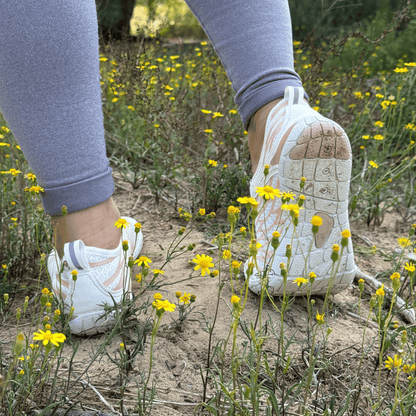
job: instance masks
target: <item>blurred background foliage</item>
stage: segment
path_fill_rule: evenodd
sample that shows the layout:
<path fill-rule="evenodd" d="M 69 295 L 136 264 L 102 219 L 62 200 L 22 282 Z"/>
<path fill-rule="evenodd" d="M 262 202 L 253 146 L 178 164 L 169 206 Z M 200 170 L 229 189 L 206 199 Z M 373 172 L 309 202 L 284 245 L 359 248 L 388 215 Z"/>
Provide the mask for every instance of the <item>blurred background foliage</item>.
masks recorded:
<path fill-rule="evenodd" d="M 341 38 L 347 34 L 355 33 L 365 37 L 369 40 L 375 40 L 380 36 L 385 28 L 391 26 L 393 21 L 398 20 L 397 15 L 406 5 L 407 0 L 289 0 L 292 19 L 293 37 L 309 46 L 314 43 L 336 38 Z M 184 0 L 96 0 L 100 32 L 100 37 L 103 41 L 127 39 L 131 41 L 149 40 L 154 37 L 166 38 L 206 39 L 206 34 Z M 399 26 L 385 37 L 382 48 L 377 52 L 378 61 L 371 65 L 375 71 L 392 69 L 399 59 L 406 55 L 408 60 L 416 60 L 416 7 L 410 4 L 410 12 L 402 19 Z M 339 63 L 343 70 L 355 64 L 354 59 L 359 53 L 365 56 L 372 53 L 373 45 L 369 42 L 362 42 L 358 50 L 355 44 L 347 44 L 343 50 L 343 58 Z"/>

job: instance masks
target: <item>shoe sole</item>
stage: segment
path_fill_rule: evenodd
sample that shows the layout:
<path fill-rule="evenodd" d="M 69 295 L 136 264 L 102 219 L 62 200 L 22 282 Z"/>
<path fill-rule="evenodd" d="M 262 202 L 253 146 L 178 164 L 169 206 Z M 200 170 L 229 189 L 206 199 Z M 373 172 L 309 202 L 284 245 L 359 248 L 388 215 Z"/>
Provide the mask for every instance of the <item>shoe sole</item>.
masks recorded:
<path fill-rule="evenodd" d="M 317 276 L 310 290 L 312 295 L 326 293 L 328 286 L 332 286 L 332 293 L 338 293 L 349 286 L 355 275 L 355 270 L 352 243 L 350 239 L 341 259 L 337 274 L 331 279 L 332 262 L 331 257 L 333 244 L 340 244 L 342 230 L 349 229 L 348 208 L 348 197 L 352 163 L 350 143 L 344 131 L 334 122 L 317 114 L 317 116 L 309 116 L 296 123 L 285 144 L 280 157 L 279 166 L 280 190 L 298 194 L 301 177 L 306 177 L 306 184 L 302 192 L 306 198 L 299 216 L 299 221 L 296 231 L 299 237 L 293 240 L 292 255 L 289 265 L 285 293 L 289 295 L 301 295 L 307 291 L 305 287 L 300 287 L 292 280 L 305 275 L 305 258 L 313 238 L 311 220 L 315 214 L 323 218 L 323 223 L 315 239 L 308 259 L 307 273 L 314 272 Z M 283 295 L 284 287 L 282 276 L 271 269 L 269 276 L 269 294 L 274 295 Z M 284 255 L 287 244 L 292 243 L 293 225 L 291 225 L 287 233 L 288 237 L 282 238 L 275 256 L 287 264 L 287 259 Z M 257 293 L 261 290 L 259 277 L 254 275 L 249 288 Z M 280 264 L 275 258 L 274 264 Z"/>

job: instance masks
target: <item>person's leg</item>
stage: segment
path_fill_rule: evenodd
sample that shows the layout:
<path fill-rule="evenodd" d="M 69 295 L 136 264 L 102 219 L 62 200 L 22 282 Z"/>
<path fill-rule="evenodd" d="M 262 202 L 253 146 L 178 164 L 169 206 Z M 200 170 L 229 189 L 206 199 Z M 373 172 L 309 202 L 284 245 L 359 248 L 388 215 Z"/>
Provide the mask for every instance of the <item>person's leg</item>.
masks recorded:
<path fill-rule="evenodd" d="M 120 213 L 112 198 L 114 185 L 105 145 L 100 80 L 97 12 L 94 0 L 22 0 L 18 1 L 0 0 L 0 109 L 44 191 L 42 199 L 45 210 L 52 218 L 56 248 L 48 256 L 47 266 L 53 292 L 64 302 L 66 313 L 72 306 L 74 310 L 70 323 L 71 331 L 76 334 L 91 334 L 104 331 L 114 323 L 110 316 L 102 320 L 103 304 L 120 303 L 131 290 L 130 270 L 126 265 L 125 256 L 138 257 L 143 241 L 141 233 L 135 231 L 135 219 L 127 217 L 122 218 L 127 229 L 116 228 L 115 223 L 120 217 Z M 128 252 L 123 250 L 121 238 L 129 242 Z M 64 204 L 69 215 L 61 216 Z M 74 280 L 72 274 L 75 270 L 79 277 Z"/>
<path fill-rule="evenodd" d="M 273 106 L 271 102 L 277 103 L 283 96 L 286 86 L 302 87 L 299 75 L 294 71 L 293 45 L 290 13 L 287 0 L 185 0 L 199 21 L 219 56 L 236 93 L 235 100 L 244 126 L 248 133 L 250 152 L 254 173 L 258 162 L 263 141 L 265 125 L 268 113 Z M 252 117 L 257 114 L 256 118 Z"/>
<path fill-rule="evenodd" d="M 309 105 L 299 77 L 294 70 L 293 43 L 288 0 L 186 0 L 207 34 L 220 58 L 236 93 L 235 99 L 244 127 L 248 130 L 250 154 L 253 167 L 253 176 L 250 186 L 250 194 L 262 206 L 263 200 L 255 190 L 264 187 L 267 191 L 278 188 L 289 193 L 291 198 L 298 196 L 301 178 L 305 176 L 307 183 L 302 192 L 306 198 L 302 209 L 298 211 L 297 239 L 293 239 L 294 227 L 290 226 L 289 231 L 282 237 L 272 263 L 272 249 L 268 247 L 274 230 L 284 234 L 281 218 L 290 217 L 286 211 L 281 213 L 281 199 L 277 198 L 267 204 L 255 221 L 256 238 L 262 245 L 257 256 L 258 270 L 250 277 L 249 288 L 257 293 L 261 290 L 261 272 L 267 267 L 271 268 L 268 282 L 271 294 L 281 295 L 285 289 L 287 294 L 301 294 L 294 278 L 314 272 L 317 276 L 311 293 L 324 293 L 329 285 L 337 292 L 348 286 L 354 276 L 354 264 L 351 240 L 343 253 L 336 277 L 332 276 L 331 254 L 333 245 L 341 242 L 341 231 L 349 229 L 348 214 L 348 190 L 351 171 L 351 150 L 348 139 L 340 126 L 316 112 Z M 283 282 L 279 264 L 287 262 L 286 245 L 293 245 L 286 286 Z M 314 216 L 320 216 L 323 223 L 315 237 L 312 233 L 311 220 Z M 315 240 L 307 262 L 306 257 L 311 239 Z M 264 165 L 269 165 L 270 169 L 265 184 Z"/>
<path fill-rule="evenodd" d="M 120 231 L 114 227 L 114 222 L 121 216 L 111 197 L 114 186 L 105 147 L 100 81 L 96 6 L 94 0 L 78 0 L 74 1 L 58 0 L 16 1 L 0 0 L 0 109 L 38 180 L 45 191 L 41 196 L 46 213 L 51 215 L 57 239 L 56 247 L 62 259 L 64 242 L 81 239 L 88 245 L 108 249 L 116 248 L 120 241 Z M 61 217 L 61 209 L 64 204 L 69 211 L 66 217 Z"/>

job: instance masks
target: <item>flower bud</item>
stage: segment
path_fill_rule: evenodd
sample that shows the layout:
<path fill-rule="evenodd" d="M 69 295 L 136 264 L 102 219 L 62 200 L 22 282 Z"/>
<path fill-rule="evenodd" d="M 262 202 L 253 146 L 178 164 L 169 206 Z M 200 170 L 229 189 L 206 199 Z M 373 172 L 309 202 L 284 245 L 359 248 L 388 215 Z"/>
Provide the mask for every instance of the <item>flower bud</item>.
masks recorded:
<path fill-rule="evenodd" d="M 364 283 L 365 283 L 363 279 L 359 279 L 359 288 L 360 292 L 363 292 L 364 288 Z"/>
<path fill-rule="evenodd" d="M 404 330 L 402 332 L 401 342 L 403 345 L 407 343 L 408 338 L 407 337 L 407 332 L 408 331 Z"/>
<path fill-rule="evenodd" d="M 37 204 L 36 211 L 40 214 L 42 214 L 44 212 L 44 208 L 43 207 L 40 203 L 38 206 Z"/>
<path fill-rule="evenodd" d="M 309 280 L 311 285 L 314 283 L 316 276 L 317 275 L 313 272 L 310 272 L 309 276 Z"/>
<path fill-rule="evenodd" d="M 234 225 L 235 221 L 236 223 L 236 218 L 234 213 L 228 213 L 228 220 L 231 225 Z"/>
<path fill-rule="evenodd" d="M 40 263 L 41 265 L 45 265 L 46 263 L 46 254 L 44 253 L 41 254 Z"/>
<path fill-rule="evenodd" d="M 281 275 L 284 277 L 282 278 L 287 278 L 287 273 L 286 264 L 282 262 L 281 264 L 280 262 Z"/>
<path fill-rule="evenodd" d="M 315 303 L 315 301 L 313 298 L 311 301 L 311 302 L 312 307 Z"/>
<path fill-rule="evenodd" d="M 254 238 L 251 242 L 249 249 L 249 256 L 255 258 L 257 256 L 258 250 L 257 246 L 257 242 Z"/>
<path fill-rule="evenodd" d="M 69 319 L 71 319 L 74 313 L 75 309 L 76 308 L 72 307 L 70 308 Z"/>
<path fill-rule="evenodd" d="M 332 333 L 333 329 L 329 327 L 327 329 L 327 336 L 328 336 Z"/>
<path fill-rule="evenodd" d="M 18 323 L 21 317 L 21 308 L 17 308 L 16 311 L 16 317 Z"/>
<path fill-rule="evenodd" d="M 285 256 L 289 259 L 292 255 L 292 248 L 291 244 L 287 244 L 286 249 L 286 251 Z"/>
<path fill-rule="evenodd" d="M 371 297 L 369 302 L 370 308 L 374 308 L 376 306 L 377 302 L 377 295 L 373 294 Z"/>
<path fill-rule="evenodd" d="M 210 218 L 214 218 L 216 216 L 215 212 L 211 212 L 209 215 Z"/>
<path fill-rule="evenodd" d="M 133 267 L 134 263 L 134 258 L 133 256 L 129 256 L 128 261 L 128 267 L 131 268 Z"/>
<path fill-rule="evenodd" d="M 339 245 L 335 244 L 334 244 L 332 248 L 331 260 L 335 263 L 339 258 L 339 254 L 338 253 L 340 249 Z"/>
<path fill-rule="evenodd" d="M 23 350 L 24 346 L 24 337 L 23 333 L 20 332 L 16 337 L 16 340 L 13 348 L 13 352 L 15 356 L 16 356 L 20 355 Z"/>
<path fill-rule="evenodd" d="M 385 296 L 384 288 L 384 284 L 382 284 L 382 285 L 376 292 L 378 303 L 381 306 L 384 300 L 384 294 Z"/>
<path fill-rule="evenodd" d="M 250 215 L 253 220 L 253 221 L 257 218 L 258 214 L 257 207 L 252 206 L 252 209 Z"/>
<path fill-rule="evenodd" d="M 68 213 L 67 208 L 64 204 L 61 209 L 61 212 L 63 216 L 67 215 Z"/>
<path fill-rule="evenodd" d="M 51 313 L 51 305 L 52 307 L 51 303 L 48 302 L 46 305 L 46 311 L 48 314 Z"/>
<path fill-rule="evenodd" d="M 246 273 L 248 279 L 253 273 L 253 272 L 255 265 L 253 262 L 249 262 L 248 265 Z"/>
<path fill-rule="evenodd" d="M 42 294 L 40 300 L 40 304 L 41 302 L 42 306 L 45 306 L 48 301 L 48 297 L 49 291 L 47 288 L 43 288 L 45 289 L 42 289 Z"/>
<path fill-rule="evenodd" d="M 78 271 L 76 270 L 72 270 L 71 273 L 73 281 L 76 282 L 77 280 Z"/>
<path fill-rule="evenodd" d="M 124 351 L 125 347 L 124 343 L 120 343 L 120 350 L 123 351 Z"/>
<path fill-rule="evenodd" d="M 240 230 L 240 232 L 243 238 L 244 239 L 246 235 L 246 229 L 245 227 L 241 227 Z"/>
<path fill-rule="evenodd" d="M 26 311 L 28 306 L 29 296 L 28 298 L 26 295 L 25 300 L 23 304 L 24 308 L 23 308 L 24 310 L 24 314 Z"/>
<path fill-rule="evenodd" d="M 316 215 L 315 214 L 312 218 L 311 222 L 312 226 L 312 231 L 315 236 L 319 230 L 319 228 L 322 224 L 322 218 Z"/>
<path fill-rule="evenodd" d="M 5 305 L 7 305 L 9 300 L 9 295 L 8 293 L 4 293 L 3 297 L 5 302 Z"/>
<path fill-rule="evenodd" d="M 191 295 L 190 298 L 190 302 L 193 303 L 194 303 L 196 299 L 196 295 Z"/>
<path fill-rule="evenodd" d="M 188 251 L 192 251 L 196 246 L 196 245 L 197 244 L 194 243 L 190 244 L 187 248 Z"/>
<path fill-rule="evenodd" d="M 237 276 L 239 274 L 240 270 L 241 262 L 239 263 L 238 261 L 234 260 L 233 262 L 232 260 L 232 265 L 233 273 Z"/>
<path fill-rule="evenodd" d="M 394 291 L 397 291 L 400 287 L 400 274 L 396 272 L 390 276 L 391 281 L 392 279 L 392 284 Z"/>
<path fill-rule="evenodd" d="M 302 177 L 300 183 L 300 189 L 302 190 L 304 187 L 306 182 L 306 178 L 304 177 Z"/>
<path fill-rule="evenodd" d="M 270 166 L 266 164 L 264 168 L 264 174 L 266 177 L 269 173 Z"/>
<path fill-rule="evenodd" d="M 271 246 L 272 246 L 275 251 L 279 246 L 280 244 L 279 238 L 281 235 L 278 231 L 274 231 L 272 234 Z"/>
<path fill-rule="evenodd" d="M 127 252 L 129 248 L 129 242 L 127 240 L 123 240 L 125 241 L 122 241 L 122 247 L 123 251 L 126 251 Z"/>
<path fill-rule="evenodd" d="M 183 235 L 184 231 L 185 233 L 186 228 L 184 227 L 180 227 L 182 228 L 178 231 L 178 235 L 180 236 Z"/>

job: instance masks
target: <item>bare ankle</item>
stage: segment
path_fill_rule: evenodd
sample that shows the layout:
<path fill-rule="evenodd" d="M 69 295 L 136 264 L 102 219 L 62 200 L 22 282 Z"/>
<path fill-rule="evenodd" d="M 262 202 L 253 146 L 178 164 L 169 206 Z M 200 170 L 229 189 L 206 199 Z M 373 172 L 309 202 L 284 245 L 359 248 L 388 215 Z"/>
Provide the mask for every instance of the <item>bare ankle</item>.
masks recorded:
<path fill-rule="evenodd" d="M 81 239 L 88 246 L 92 246 L 105 249 L 114 249 L 120 244 L 120 230 L 114 226 L 115 221 L 120 218 L 120 213 L 112 198 L 109 199 L 95 206 L 64 216 L 53 216 L 51 217 L 54 234 L 54 244 L 58 254 L 62 259 L 64 245 L 65 243 Z"/>
<path fill-rule="evenodd" d="M 267 119 L 270 112 L 275 105 L 280 102 L 284 98 L 279 98 L 272 101 L 262 107 L 252 116 L 248 129 L 248 143 L 251 157 L 253 174 L 255 173 L 258 165 L 261 154 L 265 131 Z"/>

